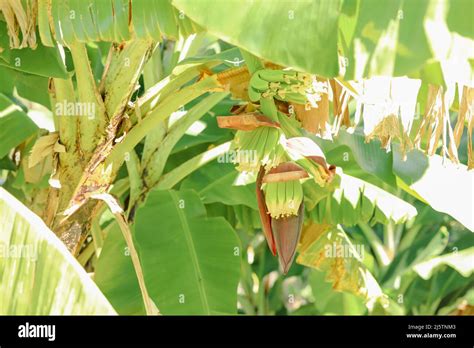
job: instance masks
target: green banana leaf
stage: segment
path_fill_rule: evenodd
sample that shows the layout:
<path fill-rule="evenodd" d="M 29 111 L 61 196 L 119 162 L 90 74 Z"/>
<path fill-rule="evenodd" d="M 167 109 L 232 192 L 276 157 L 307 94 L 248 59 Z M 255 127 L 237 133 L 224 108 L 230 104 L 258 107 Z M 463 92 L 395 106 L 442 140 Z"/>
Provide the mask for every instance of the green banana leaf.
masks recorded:
<path fill-rule="evenodd" d="M 221 39 L 244 49 L 257 56 L 282 65 L 332 78 L 338 74 L 338 66 L 337 45 L 339 0 L 328 1 L 324 0 L 275 1 L 261 0 L 250 1 L 234 0 L 221 1 L 217 0 L 173 0 L 173 5 L 182 11 L 194 21 Z"/>
<path fill-rule="evenodd" d="M 68 73 L 64 65 L 57 47 L 47 47 L 38 42 L 36 49 L 29 48 L 17 49 L 10 49 L 9 41 L 7 31 L 6 23 L 0 20 L 0 65 L 17 71 L 45 77 L 68 78 Z"/>
<path fill-rule="evenodd" d="M 345 57 L 347 58 L 347 71 L 345 77 L 350 80 L 377 75 L 398 76 L 406 74 L 418 69 L 432 56 L 423 24 L 423 19 L 427 14 L 428 1 L 405 1 L 397 0 L 385 2 L 374 0 L 364 0 L 360 1 L 350 0 L 344 3 L 340 26 L 344 28 L 352 28 L 341 33 L 342 41 L 347 44 Z M 350 27 L 351 22 L 356 24 Z"/>
<path fill-rule="evenodd" d="M 387 223 L 391 221 L 395 223 L 402 223 L 415 217 L 417 213 L 416 208 L 410 204 L 380 188 L 362 180 L 343 173 L 339 169 L 339 173 L 341 180 L 339 186 L 334 192 L 321 199 L 310 211 L 310 218 L 319 223 L 338 224 L 349 226 L 359 223 Z M 314 186 L 314 183 L 305 183 L 304 187 L 310 184 Z"/>
<path fill-rule="evenodd" d="M 34 122 L 16 105 L 12 101 L 2 94 L 0 92 L 0 140 L 1 138 L 0 147 L 0 158 L 1 158 L 8 154 L 10 150 L 20 144 L 29 137 L 35 134 L 38 128 Z"/>
<path fill-rule="evenodd" d="M 255 184 L 243 185 L 235 185 L 240 175 L 235 169 L 233 164 L 227 163 L 219 163 L 217 159 L 216 161 L 211 162 L 192 174 L 183 181 L 181 189 L 193 189 L 197 191 L 205 204 L 220 202 L 229 205 L 245 205 L 253 209 L 257 210 L 256 195 Z"/>
<path fill-rule="evenodd" d="M 117 223 L 113 222 L 107 229 L 107 235 L 100 253 L 96 266 L 94 276 L 94 280 L 118 313 L 121 315 L 145 315 L 146 313 L 139 285 L 129 252 L 121 231 Z"/>
<path fill-rule="evenodd" d="M 410 151 L 407 155 L 407 160 L 403 161 L 402 157 L 399 151 L 395 147 L 393 159 L 393 168 L 394 172 L 397 176 L 397 181 L 398 185 L 409 193 L 427 203 L 434 209 L 448 214 L 465 226 L 469 230 L 474 232 L 474 201 L 472 195 L 474 186 L 474 171 L 468 171 L 466 166 L 462 164 L 456 165 L 447 159 L 445 161 L 440 155 L 427 156 L 419 150 Z"/>
<path fill-rule="evenodd" d="M 430 66 L 434 62 L 449 59 L 456 55 L 456 64 L 468 67 L 464 74 L 472 74 L 472 70 L 469 66 L 469 60 L 473 58 L 474 53 L 473 49 L 460 52 L 451 49 L 459 45 L 468 46 L 473 44 L 474 28 L 467 23 L 469 16 L 465 16 L 473 6 L 462 1 L 453 2 L 433 0 L 405 1 L 401 0 L 384 1 L 371 0 L 345 0 L 339 20 L 340 36 L 340 44 L 344 58 L 346 70 L 345 77 L 348 80 L 360 79 L 378 75 L 395 76 L 412 75 L 428 81 L 432 78 L 421 73 L 425 67 Z M 456 78 L 464 79 L 463 73 L 455 73 Z M 442 34 L 444 39 L 440 40 Z"/>
<path fill-rule="evenodd" d="M 449 266 L 458 272 L 465 277 L 470 277 L 474 271 L 474 247 L 470 247 L 459 251 L 442 255 L 417 264 L 414 269 L 422 278 L 427 279 L 431 277 L 435 271 L 444 265 Z"/>
<path fill-rule="evenodd" d="M 441 254 L 448 244 L 448 239 L 449 235 L 446 229 L 440 229 L 439 233 L 433 234 L 427 232 L 420 236 L 407 248 L 397 254 L 382 277 L 381 282 L 386 285 L 394 282 L 396 278 L 412 270 L 412 268 L 423 262 L 428 260 L 433 257 Z"/>
<path fill-rule="evenodd" d="M 232 228 L 224 218 L 208 218 L 204 207 L 195 191 L 170 191 L 152 191 L 145 204 L 137 210 L 134 226 L 134 236 L 142 265 L 145 281 L 149 294 L 161 313 L 174 315 L 235 314 L 237 310 L 237 286 L 240 274 L 241 252 L 240 241 Z M 121 233 L 117 231 L 107 237 L 96 268 L 95 280 L 120 314 L 136 314 L 142 311 L 142 306 L 138 300 L 140 296 L 136 277 L 129 257 L 126 252 L 125 243 L 120 241 Z M 133 307 L 128 301 L 133 301 Z"/>
<path fill-rule="evenodd" d="M 410 281 L 409 287 L 405 292 L 403 298 L 404 305 L 412 314 L 419 315 L 431 315 L 438 314 L 437 310 L 440 304 L 447 305 L 445 298 L 450 294 L 457 292 L 463 293 L 473 286 L 473 280 L 468 280 L 455 270 L 449 267 L 435 273 L 435 275 L 429 279 L 425 279 L 418 277 Z M 455 300 L 459 297 L 455 296 L 451 300 Z"/>
<path fill-rule="evenodd" d="M 462 164 L 456 165 L 438 155 L 428 156 L 417 149 L 407 153 L 407 159 L 404 161 L 398 144 L 393 144 L 391 152 L 387 153 L 381 148 L 378 141 L 372 141 L 364 144 L 364 136 L 356 131 L 352 135 L 342 130 L 338 137 L 334 138 L 334 144 L 311 136 L 327 155 L 328 164 L 344 167 L 349 164 L 356 169 L 349 168 L 349 174 L 372 183 L 378 183 L 371 177 L 367 179 L 367 173 L 378 179 L 392 186 L 398 186 L 414 197 L 430 205 L 436 210 L 450 215 L 470 230 L 474 232 L 474 220 L 472 212 L 474 208 L 474 202 L 472 198 L 472 193 L 474 178 L 474 172 L 468 171 L 466 166 Z"/>
<path fill-rule="evenodd" d="M 384 151 L 381 147 L 380 142 L 376 139 L 366 144 L 365 137 L 361 131 L 357 130 L 353 133 L 349 133 L 345 130 L 341 130 L 336 138 L 334 137 L 333 142 L 309 135 L 311 139 L 316 142 L 327 156 L 327 163 L 346 168 L 347 164 L 356 163 L 361 170 L 349 173 L 354 176 L 359 173 L 358 177 L 365 180 L 368 173 L 373 176 L 392 186 L 396 186 L 396 177 L 393 173 L 392 165 L 393 159 L 393 153 Z"/>
<path fill-rule="evenodd" d="M 333 291 L 332 284 L 325 279 L 325 273 L 316 269 L 312 269 L 309 277 L 309 281 L 315 301 L 314 300 L 314 305 L 320 314 L 325 315 L 363 315 L 367 313 L 367 309 L 365 306 L 363 299 L 349 292 L 343 292 Z"/>
<path fill-rule="evenodd" d="M 41 40 L 45 46 L 54 46 L 53 38 L 62 44 L 67 45 L 74 42 L 106 41 L 113 42 L 121 42 L 130 40 L 134 38 L 162 41 L 163 37 L 178 39 L 179 32 L 186 36 L 200 29 L 186 17 L 172 6 L 170 0 L 111 0 L 107 1 L 77 0 L 50 0 L 50 4 L 45 0 L 39 0 L 38 23 Z M 48 21 L 49 17 L 54 25 L 53 31 L 50 27 Z"/>
<path fill-rule="evenodd" d="M 474 306 L 474 289 L 471 289 L 467 291 L 465 295 L 458 298 L 453 302 L 449 304 L 449 305 L 439 309 L 438 312 L 439 315 L 449 315 L 453 313 L 454 311 L 457 315 L 459 313 L 459 309 L 464 307 L 469 309 L 470 307 Z M 468 306 L 465 305 L 467 304 Z"/>
<path fill-rule="evenodd" d="M 115 314 L 114 310 L 107 300 L 85 271 L 69 252 L 61 241 L 47 227 L 42 220 L 6 191 L 0 187 L 0 218 L 2 222 L 0 226 L 0 315 L 68 315 Z"/>
<path fill-rule="evenodd" d="M 471 17 L 462 15 L 462 14 L 467 13 L 474 13 L 474 3 L 469 0 L 451 0 L 449 3 L 448 13 L 446 19 L 447 25 L 451 32 L 455 32 L 462 36 L 468 37 L 474 40 L 474 30 Z"/>
<path fill-rule="evenodd" d="M 48 92 L 49 80 L 47 77 L 25 73 L 18 70 L 11 69 L 0 64 L 0 93 L 12 98 L 14 97 L 14 90 L 21 97 L 43 105 L 50 109 L 50 96 Z"/>

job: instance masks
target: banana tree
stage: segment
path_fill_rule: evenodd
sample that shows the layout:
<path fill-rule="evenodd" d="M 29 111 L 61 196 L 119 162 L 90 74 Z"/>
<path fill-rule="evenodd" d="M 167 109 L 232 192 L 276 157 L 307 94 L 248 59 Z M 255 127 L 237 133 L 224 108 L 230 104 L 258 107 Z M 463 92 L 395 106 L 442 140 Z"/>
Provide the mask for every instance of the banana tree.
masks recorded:
<path fill-rule="evenodd" d="M 468 290 L 472 283 L 473 212 L 472 189 L 474 102 L 472 68 L 474 31 L 460 14 L 473 8 L 469 1 L 380 2 L 369 0 L 274 2 L 265 1 L 167 0 L 156 1 L 134 0 L 63 1 L 55 0 L 7 0 L 0 2 L 0 181 L 3 187 L 36 214 L 89 273 L 115 310 L 121 314 L 285 314 L 446 313 L 474 303 Z M 445 276 L 449 281 L 436 298 L 420 301 L 423 289 L 438 285 Z M 16 225 L 0 230 L 0 236 L 11 246 L 24 243 L 11 237 L 22 232 Z M 49 277 L 44 273 L 26 272 L 21 277 Z M 4 313 L 16 313 L 15 306 L 1 306 Z M 417 212 L 435 217 L 432 223 Z"/>

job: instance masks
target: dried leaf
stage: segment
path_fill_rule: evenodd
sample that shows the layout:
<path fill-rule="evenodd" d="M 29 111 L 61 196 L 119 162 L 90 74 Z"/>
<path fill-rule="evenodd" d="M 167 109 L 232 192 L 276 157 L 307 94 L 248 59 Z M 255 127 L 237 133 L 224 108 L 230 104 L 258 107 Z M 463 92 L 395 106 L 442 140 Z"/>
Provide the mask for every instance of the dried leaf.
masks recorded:
<path fill-rule="evenodd" d="M 18 0 L 2 0 L 0 3 L 0 10 L 2 11 L 7 24 L 8 33 L 10 40 L 10 48 L 19 48 L 30 47 L 34 49 L 37 45 L 36 40 L 36 21 L 38 9 L 37 1 L 33 0 L 23 1 L 27 9 L 23 8 L 22 1 Z M 20 30 L 22 39 L 20 44 L 19 34 Z"/>
<path fill-rule="evenodd" d="M 377 301 L 383 305 L 387 305 L 387 299 L 373 276 L 366 268 L 362 261 L 362 255 L 364 250 L 362 245 L 359 250 L 353 245 L 343 230 L 339 227 L 323 224 L 317 224 L 311 223 L 304 226 L 302 235 L 298 249 L 299 255 L 297 259 L 297 263 L 324 271 L 327 273 L 326 279 L 332 283 L 335 290 L 350 292 L 365 298 L 367 307 L 371 309 Z"/>
<path fill-rule="evenodd" d="M 289 103 L 291 104 L 296 115 L 297 120 L 301 122 L 302 127 L 308 131 L 314 134 L 319 134 L 323 135 L 326 130 L 326 125 L 328 121 L 329 117 L 329 98 L 328 93 L 320 93 L 320 99 L 317 103 L 317 107 L 316 107 L 294 103 Z M 317 78 L 318 82 L 328 83 L 328 81 L 324 79 Z"/>
<path fill-rule="evenodd" d="M 248 95 L 248 86 L 250 79 L 250 75 L 248 71 L 247 67 L 239 67 L 226 70 L 217 74 L 217 79 L 224 87 L 230 91 L 232 96 L 234 99 L 249 100 Z"/>
<path fill-rule="evenodd" d="M 61 149 L 61 145 L 56 146 L 59 139 L 59 135 L 57 132 L 53 132 L 39 138 L 38 138 L 31 151 L 29 158 L 28 164 L 31 169 L 33 167 L 43 160 L 46 156 L 52 156 L 56 148 L 57 152 L 65 152 L 64 146 Z"/>
<path fill-rule="evenodd" d="M 115 197 L 108 193 L 99 193 L 91 195 L 91 198 L 99 200 L 101 200 L 106 203 L 110 210 L 113 214 L 123 214 L 124 212 L 120 205 Z"/>
<path fill-rule="evenodd" d="M 59 190 L 55 189 L 50 189 L 48 195 L 47 204 L 46 208 L 43 213 L 43 219 L 45 222 L 47 226 L 51 226 L 55 216 L 56 216 L 57 211 L 59 204 Z"/>
<path fill-rule="evenodd" d="M 400 124 L 399 118 L 395 115 L 392 114 L 385 117 L 377 124 L 372 132 L 366 136 L 366 142 L 368 142 L 375 138 L 379 139 L 381 143 L 381 146 L 387 150 L 390 150 L 390 144 L 393 138 L 399 139 L 402 144 L 403 141 Z"/>
<path fill-rule="evenodd" d="M 469 119 L 467 128 L 468 130 L 468 139 L 470 139 L 470 141 L 468 141 L 468 169 L 470 169 L 474 168 L 474 163 L 473 146 L 473 142 L 472 138 L 474 125 L 474 117 L 472 111 L 472 100 L 471 103 L 471 111 L 469 114 Z"/>
<path fill-rule="evenodd" d="M 459 109 L 458 118 L 454 131 L 453 135 L 452 142 L 450 142 L 450 152 L 451 150 L 451 146 L 458 148 L 460 144 L 461 138 L 463 133 L 464 125 L 467 124 L 468 139 L 467 143 L 468 149 L 468 169 L 472 169 L 474 166 L 473 150 L 472 137 L 472 132 L 474 124 L 473 118 L 474 110 L 474 88 L 465 86 L 464 85 Z"/>
<path fill-rule="evenodd" d="M 418 91 L 421 85 L 421 81 L 404 77 L 391 78 L 387 77 L 375 77 L 364 81 L 358 87 L 361 91 L 361 96 L 358 102 L 358 107 L 356 111 L 356 120 L 361 115 L 364 121 L 364 131 L 367 142 L 377 137 L 382 142 L 382 147 L 389 151 L 391 147 L 391 140 L 398 139 L 400 144 L 400 148 L 403 154 L 412 149 L 413 145 L 410 139 L 410 133 L 415 115 Z"/>
<path fill-rule="evenodd" d="M 10 40 L 10 47 L 13 48 L 17 48 L 21 45 L 19 43 L 18 32 L 15 15 L 12 8 L 10 6 L 9 2 L 5 1 L 0 1 L 0 11 L 2 12 L 7 25 L 8 33 Z"/>
<path fill-rule="evenodd" d="M 29 162 L 30 156 L 28 156 L 27 160 L 23 162 L 23 168 L 25 181 L 29 183 L 36 183 L 40 182 L 43 177 L 48 174 L 52 172 L 53 168 L 53 156 L 46 156 L 40 161 L 33 166 L 27 165 L 25 164 Z"/>
<path fill-rule="evenodd" d="M 429 88 L 427 101 L 423 118 L 415 138 L 415 146 L 421 149 L 421 143 L 424 141 L 428 144 L 425 150 L 427 154 L 431 156 L 435 154 L 439 146 L 440 139 L 443 159 L 447 156 L 455 163 L 459 163 L 456 143 L 458 137 L 462 136 L 462 129 L 459 125 L 459 118 L 454 134 L 451 125 L 449 110 L 452 100 L 449 100 L 454 84 L 449 86 L 445 93 L 442 87 L 430 85 Z M 461 114 L 460 118 L 464 117 Z"/>
<path fill-rule="evenodd" d="M 429 155 L 434 154 L 436 149 L 442 129 L 442 114 L 443 116 L 442 107 L 443 109 L 442 100 L 442 87 L 439 86 L 429 85 L 427 100 L 423 117 L 415 138 L 415 146 L 421 150 L 421 143 L 423 139 L 427 138 L 429 142 L 426 151 Z"/>
<path fill-rule="evenodd" d="M 286 162 L 279 165 L 275 168 L 272 168 L 263 178 L 263 183 L 278 182 L 283 182 L 295 180 L 309 177 L 308 173 L 299 166 L 291 162 Z"/>

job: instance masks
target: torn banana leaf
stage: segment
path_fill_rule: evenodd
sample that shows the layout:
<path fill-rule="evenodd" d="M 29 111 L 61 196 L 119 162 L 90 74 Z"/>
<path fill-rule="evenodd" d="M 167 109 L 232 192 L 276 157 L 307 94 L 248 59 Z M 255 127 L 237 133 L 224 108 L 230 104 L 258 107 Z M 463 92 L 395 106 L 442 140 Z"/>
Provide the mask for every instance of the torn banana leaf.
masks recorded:
<path fill-rule="evenodd" d="M 320 223 L 335 224 L 342 224 L 348 226 L 363 222 L 370 223 L 387 223 L 392 220 L 395 223 L 402 223 L 413 218 L 417 215 L 417 209 L 410 204 L 376 186 L 357 178 L 345 174 L 339 169 L 340 182 L 339 186 L 329 195 L 327 191 L 321 190 L 321 198 L 314 208 L 310 210 L 310 217 L 315 221 Z"/>
<path fill-rule="evenodd" d="M 363 246 L 354 246 L 342 228 L 324 224 L 311 223 L 304 226 L 298 249 L 299 255 L 296 260 L 297 263 L 326 272 L 326 280 L 331 282 L 334 290 L 348 292 L 352 293 L 365 299 L 367 307 L 371 310 L 377 302 L 383 306 L 387 305 L 387 297 L 382 291 L 379 285 L 371 273 L 365 266 L 362 259 L 364 251 Z"/>
<path fill-rule="evenodd" d="M 54 46 L 54 39 L 64 45 L 76 42 L 99 41 L 118 42 L 127 41 L 134 38 L 145 39 L 151 39 L 161 41 L 164 36 L 173 39 L 178 39 L 180 32 L 184 37 L 201 29 L 182 13 L 172 6 L 171 0 L 152 1 L 146 0 L 130 0 L 93 1 L 75 0 L 66 1 L 58 0 L 39 0 L 37 14 L 32 14 L 32 22 L 37 18 L 40 37 L 43 44 L 49 46 Z M 49 23 L 55 23 L 51 28 Z M 12 34 L 12 40 L 16 36 Z"/>
<path fill-rule="evenodd" d="M 474 264 L 473 260 L 474 246 L 469 248 L 435 257 L 414 266 L 414 271 L 424 279 L 429 279 L 437 269 L 445 265 L 449 266 L 454 269 L 464 277 L 470 277 L 474 272 Z"/>
<path fill-rule="evenodd" d="M 22 1 L 27 3 L 25 7 L 23 7 L 20 1 L 8 0 L 0 1 L 0 12 L 2 12 L 4 21 L 5 21 L 8 29 L 9 43 L 10 47 L 15 49 L 27 47 L 36 48 L 36 31 L 34 30 L 35 26 L 35 13 L 37 10 L 35 0 Z"/>

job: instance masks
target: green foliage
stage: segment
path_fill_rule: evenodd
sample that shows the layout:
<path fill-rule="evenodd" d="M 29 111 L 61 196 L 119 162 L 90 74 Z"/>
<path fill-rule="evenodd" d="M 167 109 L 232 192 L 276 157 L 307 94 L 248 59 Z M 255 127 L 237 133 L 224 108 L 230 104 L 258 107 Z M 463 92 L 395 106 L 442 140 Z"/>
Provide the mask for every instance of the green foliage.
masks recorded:
<path fill-rule="evenodd" d="M 439 255 L 446 247 L 448 240 L 448 234 L 445 230 L 441 230 L 440 233 L 436 234 L 433 236 L 429 234 L 418 238 L 413 245 L 397 254 L 391 263 L 384 275 L 383 282 L 388 283 L 392 282 L 397 277 L 401 276 L 405 272 L 412 269 L 416 265 L 432 257 Z"/>
<path fill-rule="evenodd" d="M 473 177 L 464 164 L 455 165 L 445 160 L 439 155 L 435 155 L 429 157 L 419 151 L 416 150 L 409 153 L 406 161 L 403 161 L 399 152 L 394 150 L 394 172 L 397 176 L 399 186 L 411 193 L 420 198 L 436 210 L 449 214 L 471 231 L 474 231 L 474 221 L 472 215 L 472 205 L 466 204 L 472 194 Z M 450 196 L 458 198 L 450 201 L 445 199 Z"/>
<path fill-rule="evenodd" d="M 474 305 L 472 183 L 471 99 L 460 92 L 472 84 L 473 48 L 472 3 L 466 0 L 441 1 L 311 0 L 289 1 L 249 0 L 140 0 L 82 1 L 38 0 L 38 13 L 20 12 L 0 14 L 0 249 L 12 254 L 16 247 L 35 247 L 37 261 L 0 254 L 0 313 L 5 314 L 113 314 L 138 315 L 159 312 L 165 315 L 356 315 L 451 314 Z M 258 152 L 267 142 L 279 150 L 277 160 L 294 167 L 287 171 L 278 166 L 258 177 L 262 183 L 301 180 L 304 196 L 304 221 L 296 262 L 285 276 L 262 234 L 271 196 L 257 200 L 256 173 L 235 170 L 235 135 L 261 134 L 248 138 L 245 149 Z M 421 89 L 408 98 L 418 105 L 416 116 L 429 114 L 436 106 L 430 102 L 430 84 L 443 87 L 444 116 L 428 126 L 434 151 L 431 156 L 411 147 L 414 135 L 424 120 L 409 114 L 412 126 L 405 143 L 399 130 L 380 122 L 376 141 L 368 138 L 366 108 L 390 109 L 390 96 L 362 95 L 368 78 L 381 75 L 386 77 L 405 76 L 421 80 Z M 56 102 L 91 103 L 97 108 L 94 118 L 86 119 L 81 112 L 66 118 L 56 112 Z M 241 119 L 272 119 L 282 131 L 269 132 Z M 42 148 L 39 136 L 47 133 L 37 118 L 50 119 L 50 136 L 58 142 Z M 451 153 L 438 151 L 440 145 L 458 151 L 459 163 L 450 163 Z M 35 150 L 41 164 L 30 169 L 27 157 Z M 220 120 L 232 115 L 237 127 L 221 128 Z M 278 205 L 283 197 L 291 196 L 291 190 L 278 193 Z M 311 122 L 319 124 L 320 132 L 309 131 Z M 75 214 L 63 214 L 67 207 L 75 209 Z M 38 174 L 38 182 L 26 180 Z"/>
<path fill-rule="evenodd" d="M 0 314 L 5 315 L 34 315 L 115 314 L 113 308 L 88 275 L 52 231 L 48 229 L 42 220 L 2 188 L 0 188 L 0 214 L 2 221 L 0 232 Z"/>
<path fill-rule="evenodd" d="M 35 49 L 30 48 L 16 49 L 10 49 L 8 39 L 6 24 L 0 21 L 0 65 L 5 66 L 11 69 L 39 76 L 48 77 L 67 78 L 68 74 L 62 61 L 59 51 L 57 47 L 46 47 L 40 44 L 39 43 Z M 41 57 L 41 64 L 37 64 L 38 57 Z"/>
<path fill-rule="evenodd" d="M 0 93 L 0 137 L 2 140 L 0 144 L 0 158 L 8 154 L 11 149 L 19 145 L 29 137 L 35 134 L 38 128 L 30 118 L 16 105 L 9 99 Z"/>
<path fill-rule="evenodd" d="M 187 0 L 174 0 L 173 4 L 196 22 L 214 34 L 230 43 L 242 48 L 257 56 L 285 66 L 290 66 L 300 70 L 331 77 L 338 75 L 337 44 L 337 29 L 339 1 L 316 1 L 306 0 L 294 2 L 279 2 L 277 7 L 265 0 L 243 2 L 238 0 L 223 1 L 209 0 L 202 0 L 198 2 Z"/>
<path fill-rule="evenodd" d="M 107 41 L 121 42 L 134 38 L 143 39 L 151 39 L 159 41 L 166 35 L 167 37 L 177 39 L 180 31 L 191 33 L 197 28 L 186 16 L 180 15 L 172 5 L 170 0 L 160 0 L 156 1 L 140 0 L 126 1 L 122 0 L 104 1 L 89 1 L 73 0 L 66 2 L 58 0 L 52 0 L 50 7 L 46 5 L 46 1 L 40 1 L 39 14 L 39 26 L 41 39 L 44 45 L 53 46 L 52 38 L 67 45 L 74 42 Z M 47 22 L 50 14 L 55 28 L 50 28 Z M 133 15 L 129 26 L 129 13 Z M 133 11 L 129 12 L 131 7 Z"/>
<path fill-rule="evenodd" d="M 239 277 L 241 257 L 241 245 L 231 226 L 221 217 L 207 218 L 204 206 L 194 191 L 154 191 L 149 196 L 145 204 L 137 211 L 134 234 L 144 273 L 145 280 L 151 297 L 163 314 L 231 314 L 235 312 L 237 282 Z M 141 306 L 138 286 L 130 260 L 124 253 L 126 249 L 119 232 L 115 227 L 109 233 L 96 269 L 95 280 L 120 314 L 140 314 Z"/>
<path fill-rule="evenodd" d="M 204 204 L 220 202 L 224 204 L 232 206 L 239 205 L 245 205 L 253 209 L 257 209 L 255 194 L 255 186 L 246 182 L 239 182 L 239 178 L 243 176 L 234 170 L 234 165 L 227 163 L 219 163 L 218 160 L 208 164 L 192 174 L 183 181 L 181 188 L 186 189 L 192 189 L 197 190 Z M 226 158 L 222 156 L 223 160 Z"/>
<path fill-rule="evenodd" d="M 399 223 L 412 219 L 417 213 L 415 208 L 406 202 L 375 186 L 354 177 L 341 173 L 341 180 L 339 186 L 335 191 L 319 201 L 311 211 L 310 215 L 313 220 L 322 223 L 336 224 L 340 223 L 348 226 L 363 222 L 373 224 L 377 222 L 382 223 L 387 223 L 391 221 Z"/>

